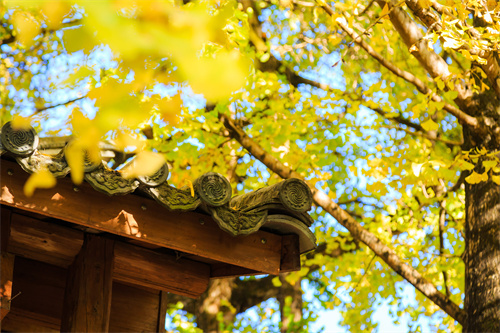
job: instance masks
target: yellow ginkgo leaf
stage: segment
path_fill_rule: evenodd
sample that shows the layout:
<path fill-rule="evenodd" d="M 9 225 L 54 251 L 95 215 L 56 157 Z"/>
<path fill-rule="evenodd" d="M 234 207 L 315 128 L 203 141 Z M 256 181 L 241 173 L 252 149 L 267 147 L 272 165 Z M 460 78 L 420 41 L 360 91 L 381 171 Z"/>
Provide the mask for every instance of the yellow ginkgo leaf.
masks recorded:
<path fill-rule="evenodd" d="M 93 69 L 88 67 L 89 66 L 82 66 L 77 69 L 74 70 L 74 73 L 70 74 L 65 80 L 61 82 L 61 85 L 67 86 L 71 86 L 70 87 L 74 85 L 83 79 L 88 77 L 94 74 L 95 73 Z"/>
<path fill-rule="evenodd" d="M 179 93 L 169 99 L 163 97 L 157 104 L 161 117 L 164 121 L 171 125 L 176 125 L 179 120 L 179 115 L 181 111 L 182 101 Z"/>
<path fill-rule="evenodd" d="M 498 163 L 498 161 L 494 160 L 486 160 L 488 161 L 483 161 L 483 163 L 482 163 L 485 169 L 485 171 L 489 171 L 491 168 L 495 167 Z"/>
<path fill-rule="evenodd" d="M 41 188 L 45 189 L 53 187 L 56 185 L 56 179 L 47 169 L 43 169 L 31 175 L 26 182 L 23 189 L 24 193 L 27 197 L 31 197 L 34 193 L 36 188 Z"/>
<path fill-rule="evenodd" d="M 381 19 L 385 19 L 389 12 L 389 8 L 387 3 L 386 3 L 382 10 L 381 14 L 380 12 L 380 17 Z"/>
<path fill-rule="evenodd" d="M 113 141 L 113 143 L 116 147 L 119 151 L 120 150 L 124 151 L 125 149 L 140 150 L 144 149 L 146 144 L 145 140 L 138 136 L 133 133 L 129 133 L 121 131 L 117 133 L 116 137 Z"/>
<path fill-rule="evenodd" d="M 19 115 L 15 115 L 12 120 L 11 124 L 13 129 L 16 130 L 26 130 L 30 128 L 31 126 L 31 118 L 29 117 L 24 117 Z"/>
<path fill-rule="evenodd" d="M 123 168 L 123 177 L 127 179 L 135 178 L 139 176 L 150 176 L 157 172 L 162 166 L 166 162 L 163 156 L 157 153 L 149 151 L 142 151 L 136 155 L 133 161 Z"/>
<path fill-rule="evenodd" d="M 61 26 L 64 16 L 70 12 L 71 8 L 68 3 L 62 0 L 45 0 L 42 6 L 41 11 L 45 18 L 45 21 L 49 29 L 55 30 Z"/>
<path fill-rule="evenodd" d="M 500 185 L 500 176 L 498 175 L 492 175 L 491 177 L 492 181 L 499 185 Z"/>
<path fill-rule="evenodd" d="M 84 175 L 84 157 L 85 152 L 79 144 L 75 143 L 70 143 L 65 150 L 65 158 L 71 170 L 71 177 L 73 182 L 78 185 L 82 183 Z"/>
<path fill-rule="evenodd" d="M 418 46 L 415 44 L 413 44 L 409 49 L 409 51 L 410 53 L 419 51 Z"/>
<path fill-rule="evenodd" d="M 474 169 L 474 164 L 473 164 L 463 160 L 459 162 L 458 166 L 460 169 L 461 170 L 470 170 Z"/>
<path fill-rule="evenodd" d="M 16 37 L 19 42 L 25 46 L 28 47 L 32 45 L 36 36 L 40 33 L 41 29 L 40 23 L 36 20 L 34 16 L 27 12 L 16 11 L 12 16 L 12 22 L 16 31 L 17 35 Z"/>
<path fill-rule="evenodd" d="M 424 122 L 421 124 L 422 128 L 423 128 L 427 131 L 434 131 L 438 129 L 439 127 L 439 125 L 431 119 L 428 119 L 428 120 Z"/>
<path fill-rule="evenodd" d="M 420 174 L 423 166 L 425 163 L 420 164 L 414 163 L 412 163 L 412 168 L 413 172 L 416 177 L 419 177 Z"/>
<path fill-rule="evenodd" d="M 472 174 L 465 178 L 466 181 L 470 184 L 475 184 L 479 183 L 483 181 L 487 181 L 488 179 L 488 177 L 487 172 L 483 173 L 484 174 L 479 174 L 474 171 L 473 170 Z"/>
<path fill-rule="evenodd" d="M 191 196 L 194 197 L 195 195 L 194 187 L 193 186 L 192 182 L 188 179 L 184 179 L 183 184 L 186 183 L 187 185 L 190 189 Z"/>

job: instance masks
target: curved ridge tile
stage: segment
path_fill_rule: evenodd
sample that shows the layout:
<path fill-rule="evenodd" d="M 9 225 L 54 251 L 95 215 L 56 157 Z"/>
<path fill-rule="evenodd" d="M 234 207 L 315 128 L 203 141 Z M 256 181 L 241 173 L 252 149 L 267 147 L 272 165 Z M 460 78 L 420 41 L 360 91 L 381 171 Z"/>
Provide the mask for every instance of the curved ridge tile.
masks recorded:
<path fill-rule="evenodd" d="M 54 156 L 42 154 L 36 151 L 32 155 L 25 157 L 16 157 L 17 162 L 21 166 L 23 170 L 29 173 L 34 173 L 44 168 L 50 171 L 54 177 L 59 178 L 65 177 L 70 171 L 70 169 L 64 157 L 64 153 L 62 152 Z"/>
<path fill-rule="evenodd" d="M 306 226 L 311 226 L 313 221 L 307 212 L 312 208 L 312 194 L 309 188 L 305 182 L 299 179 L 291 178 L 270 186 L 256 190 L 256 191 L 233 197 L 230 202 L 230 205 L 233 209 L 245 211 L 258 211 L 269 210 L 285 212 L 300 219 Z"/>
<path fill-rule="evenodd" d="M 269 215 L 266 222 L 261 229 L 273 232 L 274 233 L 283 235 L 288 234 L 295 234 L 299 236 L 299 246 L 301 254 L 308 252 L 316 248 L 316 238 L 310 229 L 304 225 L 301 221 L 293 217 L 286 215 Z"/>
<path fill-rule="evenodd" d="M 141 185 L 149 187 L 157 187 L 166 182 L 169 175 L 169 170 L 168 166 L 165 162 L 153 175 L 149 176 L 141 176 L 137 177 L 137 179 L 141 184 Z"/>
<path fill-rule="evenodd" d="M 124 179 L 120 172 L 115 170 L 109 169 L 103 165 L 94 170 L 84 174 L 84 179 L 96 190 L 105 193 L 109 195 L 124 195 L 133 192 L 139 185 L 137 180 L 133 179 Z"/>
<path fill-rule="evenodd" d="M 193 187 L 200 197 L 201 199 L 207 206 L 216 207 L 225 205 L 231 200 L 232 190 L 231 186 L 228 180 L 223 176 L 217 173 L 213 172 L 209 172 L 204 174 L 195 180 Z"/>
<path fill-rule="evenodd" d="M 1 143 L 3 148 L 2 149 L 6 150 L 15 155 L 25 157 L 30 155 L 34 153 L 38 146 L 39 142 L 39 138 L 34 128 L 30 126 L 28 129 L 23 129 L 17 130 L 13 128 L 11 122 L 7 122 L 2 126 L 0 138 Z"/>
<path fill-rule="evenodd" d="M 156 187 L 147 187 L 141 188 L 154 199 L 163 206 L 170 210 L 175 211 L 190 211 L 196 209 L 200 204 L 200 198 L 196 195 L 193 197 L 190 189 L 180 189 L 173 187 L 169 185 L 166 182 Z"/>
<path fill-rule="evenodd" d="M 240 235 L 245 235 L 253 233 L 259 230 L 262 225 L 266 222 L 267 215 L 267 211 L 255 212 L 244 212 L 235 210 L 225 205 L 226 206 L 213 207 L 209 207 L 209 210 L 212 216 L 221 229 L 235 236 Z"/>

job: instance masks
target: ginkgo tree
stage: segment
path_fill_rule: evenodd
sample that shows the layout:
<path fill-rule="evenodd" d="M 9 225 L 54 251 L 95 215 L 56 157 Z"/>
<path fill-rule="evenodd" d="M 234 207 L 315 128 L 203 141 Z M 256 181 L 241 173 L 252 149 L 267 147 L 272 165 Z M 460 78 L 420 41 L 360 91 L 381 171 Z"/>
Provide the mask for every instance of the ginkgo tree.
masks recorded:
<path fill-rule="evenodd" d="M 409 0 L 405 1 L 242 0 L 238 1 L 6 1 L 2 11 L 1 100 L 3 121 L 12 119 L 14 126 L 37 125 L 52 135 L 54 129 L 75 135 L 68 153 L 73 181 L 81 183 L 83 154 L 99 160 L 98 142 L 105 140 L 140 157 L 135 166 L 122 171 L 127 174 L 149 173 L 166 159 L 173 171 L 169 182 L 179 186 L 209 169 L 228 176 L 236 194 L 274 183 L 293 176 L 308 181 L 314 196 L 318 249 L 303 257 L 303 270 L 288 275 L 213 281 L 204 297 L 195 301 L 171 295 L 172 311 L 180 308 L 195 317 L 174 315 L 174 322 L 193 319 L 202 331 L 308 331 L 318 309 L 341 309 L 344 325 L 352 331 L 374 330 L 373 312 L 382 302 L 391 302 L 394 322 L 404 313 L 411 320 L 410 330 L 419 329 L 418 318 L 426 317 L 438 330 L 496 332 L 500 330 L 500 72 L 498 53 L 500 34 L 499 6 L 496 1 Z M 267 322 L 265 328 L 244 313 L 255 305 L 263 318 L 278 310 L 281 320 Z M 45 173 L 33 177 L 27 190 L 54 183 Z M 408 284 L 418 290 L 415 303 L 404 300 Z M 49 126 L 54 117 L 60 120 L 55 129 Z M 315 297 L 304 297 L 302 287 Z"/>

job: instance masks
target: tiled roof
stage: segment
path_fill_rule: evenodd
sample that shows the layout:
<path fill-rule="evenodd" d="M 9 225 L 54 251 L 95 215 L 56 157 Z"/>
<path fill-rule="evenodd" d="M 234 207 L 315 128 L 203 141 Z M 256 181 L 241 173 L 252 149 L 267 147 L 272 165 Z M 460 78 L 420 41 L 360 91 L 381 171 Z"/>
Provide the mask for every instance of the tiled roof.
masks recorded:
<path fill-rule="evenodd" d="M 84 168 L 84 179 L 96 190 L 111 195 L 125 195 L 134 192 L 147 195 L 155 200 L 168 210 L 175 211 L 201 211 L 212 216 L 221 229 L 235 236 L 250 234 L 262 229 L 278 234 L 298 234 L 300 242 L 300 252 L 304 253 L 315 248 L 315 237 L 309 229 L 313 220 L 308 214 L 312 204 L 312 195 L 307 185 L 299 179 L 288 179 L 274 185 L 241 195 L 232 197 L 230 182 L 222 175 L 212 172 L 205 173 L 193 182 L 194 196 L 189 188 L 177 188 L 167 183 L 169 171 L 166 163 L 153 176 L 128 179 L 123 177 L 122 172 L 109 168 L 105 162 L 97 163 L 86 161 Z M 2 127 L 0 135 L 0 155 L 5 155 L 1 158 L 14 158 L 26 172 L 33 173 L 43 168 L 47 169 L 57 178 L 66 177 L 71 171 L 65 157 L 65 147 L 72 142 L 69 137 L 61 138 L 39 138 L 35 130 L 14 130 L 9 122 Z M 103 144 L 102 156 L 113 152 L 112 146 Z"/>

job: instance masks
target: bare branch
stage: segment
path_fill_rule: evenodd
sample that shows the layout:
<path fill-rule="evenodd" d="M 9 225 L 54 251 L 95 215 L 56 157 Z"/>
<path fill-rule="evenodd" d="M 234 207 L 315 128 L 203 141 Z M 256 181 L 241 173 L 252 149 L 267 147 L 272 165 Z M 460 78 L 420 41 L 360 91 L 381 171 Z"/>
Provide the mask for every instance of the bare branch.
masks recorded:
<path fill-rule="evenodd" d="M 415 269 L 402 261 L 402 260 L 393 250 L 383 243 L 373 234 L 360 225 L 356 220 L 329 198 L 327 194 L 319 190 L 313 185 L 309 184 L 315 203 L 335 218 L 338 222 L 349 230 L 353 238 L 367 245 L 375 254 L 381 258 L 397 273 L 409 282 L 452 317 L 460 323 L 465 323 L 466 313 L 448 298 L 444 294 L 440 293 L 432 283 L 428 281 Z M 291 169 L 265 151 L 262 147 L 245 134 L 241 128 L 236 127 L 233 121 L 225 115 L 220 115 L 220 118 L 232 137 L 236 140 L 251 154 L 258 159 L 271 170 L 283 178 L 295 178 L 304 179 L 301 175 Z"/>

